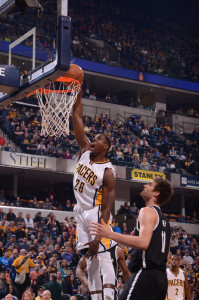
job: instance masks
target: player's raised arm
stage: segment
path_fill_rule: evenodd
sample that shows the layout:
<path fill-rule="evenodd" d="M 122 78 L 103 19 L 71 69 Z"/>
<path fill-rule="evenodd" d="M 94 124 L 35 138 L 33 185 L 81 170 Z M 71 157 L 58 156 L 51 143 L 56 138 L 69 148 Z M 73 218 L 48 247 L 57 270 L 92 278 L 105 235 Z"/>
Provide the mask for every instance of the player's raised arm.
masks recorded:
<path fill-rule="evenodd" d="M 83 117 L 82 103 L 81 100 L 82 95 L 82 91 L 80 91 L 77 97 L 77 99 L 73 107 L 73 123 L 75 135 L 77 142 L 80 148 L 82 148 L 84 152 L 90 149 L 90 143 L 88 139 L 85 134 L 84 129 L 82 117 Z"/>

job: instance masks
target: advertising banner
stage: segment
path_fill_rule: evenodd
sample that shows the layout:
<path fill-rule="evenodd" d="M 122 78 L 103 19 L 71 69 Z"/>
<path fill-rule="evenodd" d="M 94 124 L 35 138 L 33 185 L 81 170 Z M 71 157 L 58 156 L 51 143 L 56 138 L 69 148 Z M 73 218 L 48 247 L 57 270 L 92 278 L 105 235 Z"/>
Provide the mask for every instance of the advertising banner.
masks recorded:
<path fill-rule="evenodd" d="M 133 169 L 131 172 L 131 179 L 135 180 L 146 181 L 152 181 L 155 177 L 159 177 L 166 178 L 166 175 L 165 174 L 161 172 L 157 172 L 144 170 L 137 169 Z"/>
<path fill-rule="evenodd" d="M 189 176 L 185 175 L 181 175 L 180 181 L 180 185 L 186 187 L 190 187 L 199 188 L 199 177 Z"/>

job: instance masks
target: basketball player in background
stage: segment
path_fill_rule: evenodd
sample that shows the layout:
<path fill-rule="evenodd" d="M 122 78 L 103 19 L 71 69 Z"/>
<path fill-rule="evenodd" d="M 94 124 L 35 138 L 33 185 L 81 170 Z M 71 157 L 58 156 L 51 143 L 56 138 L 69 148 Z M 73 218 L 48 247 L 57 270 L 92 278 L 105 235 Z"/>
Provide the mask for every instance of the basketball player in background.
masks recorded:
<path fill-rule="evenodd" d="M 111 258 L 115 272 L 115 279 L 117 283 L 117 278 L 119 274 L 119 270 L 121 270 L 122 274 L 122 276 L 127 283 L 131 276 L 131 274 L 126 264 L 125 260 L 125 256 L 123 251 L 119 246 L 115 246 L 110 249 Z M 85 273 L 86 271 L 86 266 L 87 268 L 85 256 L 83 256 L 79 261 L 76 271 L 76 274 L 79 279 L 82 283 L 83 285 L 89 289 L 88 282 L 88 280 Z M 103 272 L 100 276 L 100 274 L 98 274 L 98 280 L 101 281 L 101 275 L 102 277 L 102 282 L 103 280 Z M 116 297 L 115 297 L 117 300 L 117 290 L 116 293 Z"/>
<path fill-rule="evenodd" d="M 191 300 L 192 299 L 190 290 L 189 286 L 186 272 L 179 268 L 180 263 L 179 258 L 177 255 L 172 255 L 170 268 L 167 269 L 168 287 L 167 296 L 166 300 L 181 300 L 185 299 L 185 294 L 187 298 L 189 300 Z"/>
<path fill-rule="evenodd" d="M 114 171 L 112 165 L 106 157 L 106 156 L 111 144 L 108 138 L 102 134 L 97 134 L 91 142 L 88 139 L 85 134 L 82 118 L 82 113 L 81 92 L 80 92 L 73 107 L 73 123 L 76 139 L 78 144 L 81 149 L 81 153 L 73 179 L 74 192 L 77 202 L 74 211 L 77 224 L 77 249 L 82 251 L 85 254 L 88 273 L 89 288 L 92 300 L 102 300 L 102 294 L 101 281 L 98 280 L 98 275 L 101 269 L 104 275 L 103 288 L 104 300 L 114 300 L 115 279 L 115 275 L 109 250 L 114 244 L 112 240 L 96 237 L 91 237 L 89 230 L 89 225 L 93 222 L 99 222 L 102 218 L 110 229 L 110 225 L 111 210 L 115 197 L 115 182 Z"/>
<path fill-rule="evenodd" d="M 161 212 L 160 206 L 169 201 L 173 193 L 173 189 L 170 183 L 165 179 L 158 177 L 156 177 L 153 181 L 146 185 L 140 194 L 145 201 L 146 207 L 142 208 L 139 213 L 137 228 L 134 232 L 134 236 L 121 234 L 109 231 L 111 230 L 109 228 L 102 219 L 101 224 L 97 223 L 91 225 L 90 227 L 91 235 L 95 235 L 98 237 L 106 237 L 131 247 L 137 249 L 132 257 L 135 266 L 131 277 L 124 289 L 119 299 L 122 300 L 142 300 L 146 299 L 155 300 L 165 300 L 168 284 L 166 272 L 166 265 L 169 249 L 171 232 L 169 223 L 165 216 Z"/>

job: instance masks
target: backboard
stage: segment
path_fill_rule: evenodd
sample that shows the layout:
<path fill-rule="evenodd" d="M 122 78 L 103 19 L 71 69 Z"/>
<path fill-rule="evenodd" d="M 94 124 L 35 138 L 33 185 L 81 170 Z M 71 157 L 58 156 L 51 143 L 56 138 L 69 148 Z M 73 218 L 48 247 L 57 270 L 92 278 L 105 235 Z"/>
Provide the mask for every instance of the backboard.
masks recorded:
<path fill-rule="evenodd" d="M 0 67 L 5 68 L 3 81 L 8 83 L 8 89 L 1 81 L 2 77 L 0 75 L 0 104 L 6 105 L 14 101 L 21 100 L 30 93 L 63 75 L 68 69 L 70 65 L 70 50 L 71 28 L 71 21 L 68 15 L 68 0 L 16 0 L 0 0 L 0 21 L 1 25 L 0 38 Z M 14 64 L 14 69 L 18 69 L 20 74 L 19 85 L 15 84 L 9 88 L 11 68 Z M 9 72 L 6 71 L 9 65 Z"/>

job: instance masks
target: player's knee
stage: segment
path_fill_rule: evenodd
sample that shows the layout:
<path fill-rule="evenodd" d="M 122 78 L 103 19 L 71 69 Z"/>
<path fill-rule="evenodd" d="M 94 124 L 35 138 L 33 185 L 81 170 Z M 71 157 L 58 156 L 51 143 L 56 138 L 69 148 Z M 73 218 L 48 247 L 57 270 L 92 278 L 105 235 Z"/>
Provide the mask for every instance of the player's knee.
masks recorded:
<path fill-rule="evenodd" d="M 102 294 L 100 293 L 96 293 L 98 294 L 92 294 L 91 297 L 92 300 L 102 300 Z"/>
<path fill-rule="evenodd" d="M 104 300 L 114 300 L 114 296 L 115 290 L 112 288 L 105 288 L 103 289 L 104 293 Z"/>

